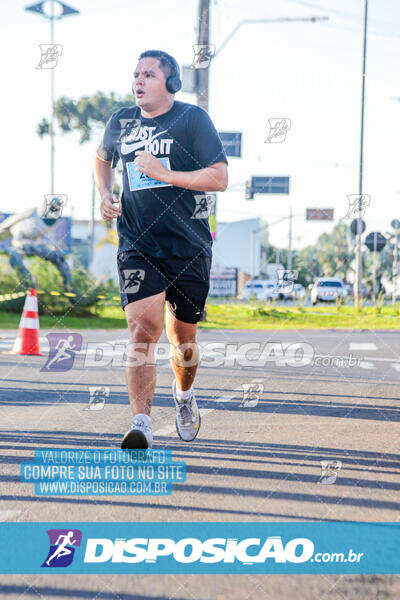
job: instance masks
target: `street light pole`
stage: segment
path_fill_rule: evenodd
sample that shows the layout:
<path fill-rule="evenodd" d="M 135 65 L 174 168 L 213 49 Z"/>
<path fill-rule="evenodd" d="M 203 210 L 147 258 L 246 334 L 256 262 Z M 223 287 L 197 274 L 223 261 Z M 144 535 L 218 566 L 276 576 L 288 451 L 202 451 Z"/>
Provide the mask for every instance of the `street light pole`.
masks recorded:
<path fill-rule="evenodd" d="M 40 15 L 50 21 L 50 40 L 51 48 L 54 48 L 54 20 L 59 20 L 65 16 L 79 14 L 79 11 L 58 0 L 49 0 L 46 2 L 41 2 L 25 7 L 25 10 Z M 51 112 L 49 128 L 50 142 L 50 182 L 51 194 L 54 194 L 55 170 L 55 143 L 54 134 L 55 106 L 54 77 L 54 67 L 50 68 L 50 90 Z M 55 5 L 58 9 L 58 14 L 55 13 Z M 45 6 L 49 8 L 49 11 L 45 10 Z"/>
<path fill-rule="evenodd" d="M 292 268 L 292 207 L 290 207 L 289 220 L 289 238 L 288 249 L 287 266 L 287 270 L 291 270 Z"/>
<path fill-rule="evenodd" d="M 239 22 L 232 31 L 222 43 L 211 58 L 210 64 L 215 59 L 241 26 L 248 24 L 271 23 L 313 22 L 330 20 L 328 16 L 316 17 L 284 17 L 265 19 L 246 19 Z M 196 82 L 196 90 L 197 104 L 208 111 L 209 101 L 209 67 L 202 69 L 197 69 Z M 198 44 L 203 45 L 209 45 L 209 28 L 210 0 L 199 0 L 199 25 Z"/>
<path fill-rule="evenodd" d="M 360 308 L 362 300 L 362 257 L 361 234 L 362 203 L 363 181 L 363 156 L 364 134 L 364 117 L 365 95 L 366 52 L 367 38 L 367 26 L 368 4 L 368 0 L 365 0 L 364 23 L 363 57 L 362 78 L 362 92 L 361 115 L 360 153 L 359 178 L 358 218 L 357 223 L 356 250 L 356 275 L 355 298 L 355 305 L 358 310 Z"/>
<path fill-rule="evenodd" d="M 51 100 L 51 110 L 50 131 L 51 157 L 51 194 L 54 194 L 55 161 L 55 153 L 54 130 L 55 106 L 54 77 L 54 73 L 55 69 L 53 67 L 50 74 Z M 50 13 L 49 17 L 50 23 L 50 40 L 51 46 L 54 46 L 54 2 L 55 1 L 51 0 L 50 5 Z"/>

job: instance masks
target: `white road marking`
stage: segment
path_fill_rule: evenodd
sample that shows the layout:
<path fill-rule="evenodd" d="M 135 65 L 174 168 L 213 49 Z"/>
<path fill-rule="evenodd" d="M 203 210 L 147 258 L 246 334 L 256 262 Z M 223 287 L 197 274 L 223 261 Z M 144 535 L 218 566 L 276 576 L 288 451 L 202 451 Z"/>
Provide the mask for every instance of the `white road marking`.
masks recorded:
<path fill-rule="evenodd" d="M 0 522 L 11 520 L 14 516 L 15 517 L 21 513 L 21 511 L 19 510 L 0 510 Z"/>
<path fill-rule="evenodd" d="M 354 351 L 358 350 L 367 351 L 373 351 L 378 349 L 375 343 L 366 342 L 362 343 L 354 342 L 350 342 L 349 345 L 349 350 L 353 350 Z"/>
<path fill-rule="evenodd" d="M 359 363 L 359 367 L 364 369 L 375 370 L 376 368 L 373 363 L 366 361 L 362 361 Z"/>

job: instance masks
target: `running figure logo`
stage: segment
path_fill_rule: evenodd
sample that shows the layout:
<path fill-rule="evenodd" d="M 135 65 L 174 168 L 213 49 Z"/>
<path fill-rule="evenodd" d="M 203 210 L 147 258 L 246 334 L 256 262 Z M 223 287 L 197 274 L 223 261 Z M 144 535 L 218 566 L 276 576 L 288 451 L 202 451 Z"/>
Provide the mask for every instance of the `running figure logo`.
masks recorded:
<path fill-rule="evenodd" d="M 370 204 L 371 197 L 367 194 L 363 194 L 359 195 L 355 194 L 350 194 L 347 196 L 349 203 L 348 211 L 344 218 L 345 219 L 351 219 L 354 217 L 358 218 L 360 209 L 361 207 L 361 218 L 364 218 L 366 209 Z"/>
<path fill-rule="evenodd" d="M 209 66 L 211 59 L 215 53 L 215 44 L 206 45 L 202 45 L 196 44 L 192 46 L 194 51 L 194 56 L 192 64 L 191 63 L 190 68 L 199 69 L 205 69 Z"/>
<path fill-rule="evenodd" d="M 213 207 L 215 206 L 216 200 L 215 194 L 195 194 L 194 196 L 196 204 L 193 214 L 190 219 L 207 219 L 210 215 Z"/>
<path fill-rule="evenodd" d="M 41 56 L 39 64 L 36 67 L 36 69 L 52 69 L 56 67 L 58 62 L 58 58 L 62 55 L 63 46 L 59 44 L 40 44 Z"/>
<path fill-rule="evenodd" d="M 324 484 L 334 484 L 336 481 L 339 472 L 342 466 L 342 461 L 338 460 L 324 460 L 320 461 L 321 465 L 321 475 L 319 483 Z"/>
<path fill-rule="evenodd" d="M 75 548 L 80 546 L 82 539 L 82 534 L 81 530 L 56 529 L 52 530 L 46 530 L 49 537 L 50 545 L 49 551 L 47 556 L 41 567 L 67 567 L 72 563 L 74 556 Z"/>
<path fill-rule="evenodd" d="M 46 194 L 44 197 L 44 201 L 43 205 L 41 219 L 48 225 L 53 225 L 58 218 L 62 216 L 62 211 L 67 202 L 67 196 L 64 194 Z"/>
<path fill-rule="evenodd" d="M 268 135 L 264 143 L 283 143 L 286 139 L 287 134 L 291 127 L 291 120 L 287 118 L 282 118 L 278 119 L 274 118 L 272 119 L 268 119 L 270 130 Z"/>
<path fill-rule="evenodd" d="M 92 386 L 88 388 L 90 393 L 89 404 L 84 410 L 101 410 L 104 408 L 106 400 L 107 400 L 110 394 L 110 388 L 105 386 Z"/>
<path fill-rule="evenodd" d="M 124 141 L 125 142 L 133 141 L 136 137 L 140 128 L 141 124 L 141 120 L 132 118 L 123 118 L 119 120 L 121 128 L 120 135 L 117 141 L 120 142 Z"/>
<path fill-rule="evenodd" d="M 297 279 L 298 275 L 298 270 L 290 270 L 278 269 L 277 272 L 278 280 L 276 286 L 275 293 L 291 293 L 294 288 L 294 284 Z"/>
<path fill-rule="evenodd" d="M 142 281 L 144 280 L 145 275 L 145 271 L 141 269 L 132 270 L 130 269 L 124 269 L 123 271 L 124 283 L 123 292 L 133 294 L 138 292 Z"/>
<path fill-rule="evenodd" d="M 252 384 L 242 384 L 243 390 L 243 400 L 239 405 L 240 407 L 249 408 L 256 407 L 258 404 L 261 395 L 264 391 L 264 385 L 260 383 L 254 383 Z"/>
<path fill-rule="evenodd" d="M 82 335 L 77 333 L 49 333 L 47 336 L 50 348 L 47 361 L 41 371 L 55 371 L 53 372 L 67 371 L 72 368 L 74 361 L 76 352 L 80 351 L 82 344 Z"/>

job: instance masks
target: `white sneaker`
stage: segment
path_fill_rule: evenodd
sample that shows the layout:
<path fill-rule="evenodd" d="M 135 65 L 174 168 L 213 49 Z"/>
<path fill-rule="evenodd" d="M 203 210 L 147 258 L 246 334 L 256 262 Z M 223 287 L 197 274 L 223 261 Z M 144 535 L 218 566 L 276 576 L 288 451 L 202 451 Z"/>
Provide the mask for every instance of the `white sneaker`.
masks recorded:
<path fill-rule="evenodd" d="M 152 448 L 152 444 L 153 440 L 150 419 L 146 419 L 141 415 L 136 415 L 132 422 L 131 428 L 125 435 L 121 443 L 121 449 L 143 449 Z"/>
<path fill-rule="evenodd" d="M 175 379 L 172 385 L 172 390 L 175 404 L 176 416 L 176 428 L 179 436 L 184 442 L 189 442 L 195 439 L 200 429 L 201 419 L 200 413 L 193 392 L 189 399 L 183 400 L 177 398 L 176 383 Z"/>

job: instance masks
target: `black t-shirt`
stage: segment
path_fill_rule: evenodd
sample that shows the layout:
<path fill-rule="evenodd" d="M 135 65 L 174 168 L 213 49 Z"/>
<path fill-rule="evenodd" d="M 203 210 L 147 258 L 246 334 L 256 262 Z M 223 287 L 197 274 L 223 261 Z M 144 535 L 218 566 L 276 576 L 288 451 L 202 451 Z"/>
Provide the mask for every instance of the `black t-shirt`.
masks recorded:
<path fill-rule="evenodd" d="M 192 171 L 205 168 L 215 163 L 227 160 L 220 138 L 209 116 L 203 109 L 191 104 L 176 101 L 168 112 L 153 118 L 141 118 L 141 109 L 136 106 L 121 108 L 112 115 L 106 126 L 103 141 L 97 152 L 100 157 L 116 166 L 120 158 L 123 165 L 123 192 L 121 200 L 121 215 L 117 220 L 119 239 L 119 252 L 135 249 L 154 257 L 164 258 L 173 257 L 194 257 L 200 255 L 211 256 L 212 237 L 210 233 L 207 210 L 200 210 L 204 204 L 205 192 L 189 190 L 165 184 L 154 180 L 134 169 L 135 151 L 146 150 L 161 160 L 168 168 L 178 171 Z"/>

